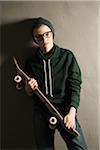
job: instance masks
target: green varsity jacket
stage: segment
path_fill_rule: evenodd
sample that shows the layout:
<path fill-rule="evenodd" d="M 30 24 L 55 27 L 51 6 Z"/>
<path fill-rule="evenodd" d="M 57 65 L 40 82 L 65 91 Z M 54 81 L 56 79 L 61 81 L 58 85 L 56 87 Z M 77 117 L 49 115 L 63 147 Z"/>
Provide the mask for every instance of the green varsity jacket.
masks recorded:
<path fill-rule="evenodd" d="M 68 107 L 71 106 L 75 107 L 77 109 L 79 105 L 80 101 L 80 93 L 82 80 L 81 79 L 81 72 L 79 66 L 73 53 L 73 52 L 67 49 L 61 48 L 55 44 L 51 51 L 46 54 L 43 54 L 41 50 L 38 47 L 33 56 L 32 54 L 32 56 L 26 61 L 26 70 L 29 75 L 37 80 L 40 89 L 47 97 L 52 103 L 57 104 L 65 103 Z"/>

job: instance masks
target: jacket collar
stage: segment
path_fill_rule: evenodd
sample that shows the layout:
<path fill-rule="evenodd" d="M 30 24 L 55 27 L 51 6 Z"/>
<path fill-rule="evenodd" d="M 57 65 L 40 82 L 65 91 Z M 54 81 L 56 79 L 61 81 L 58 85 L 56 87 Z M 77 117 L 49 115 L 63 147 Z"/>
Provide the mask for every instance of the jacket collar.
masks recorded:
<path fill-rule="evenodd" d="M 40 59 L 45 59 L 46 60 L 51 59 L 52 60 L 57 59 L 57 56 L 58 58 L 60 53 L 60 49 L 55 43 L 53 47 L 47 54 L 43 54 L 41 50 L 40 51 L 40 47 L 39 49 L 38 47 L 37 54 Z"/>

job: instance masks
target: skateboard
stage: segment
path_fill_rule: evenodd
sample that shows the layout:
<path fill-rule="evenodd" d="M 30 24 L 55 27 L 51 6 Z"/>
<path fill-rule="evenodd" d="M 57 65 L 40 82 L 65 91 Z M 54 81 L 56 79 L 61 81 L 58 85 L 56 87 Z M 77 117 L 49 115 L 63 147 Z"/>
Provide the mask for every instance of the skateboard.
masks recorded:
<path fill-rule="evenodd" d="M 81 134 L 75 129 L 69 129 L 65 126 L 64 122 L 64 118 L 63 117 L 59 112 L 53 105 L 49 100 L 43 93 L 39 88 L 37 88 L 34 90 L 33 91 L 39 98 L 46 107 L 50 112 L 52 116 L 49 120 L 51 128 L 55 128 L 57 124 L 58 123 L 65 131 L 65 132 L 69 133 L 69 136 L 70 134 L 73 138 L 78 136 Z M 30 80 L 30 78 L 26 73 L 19 65 L 16 58 L 14 57 L 16 56 L 13 56 L 13 60 L 17 70 L 17 74 L 18 72 L 17 76 L 19 76 L 18 78 L 18 82 L 20 82 L 20 79 L 19 79 L 21 75 L 21 78 L 23 78 L 27 80 Z"/>

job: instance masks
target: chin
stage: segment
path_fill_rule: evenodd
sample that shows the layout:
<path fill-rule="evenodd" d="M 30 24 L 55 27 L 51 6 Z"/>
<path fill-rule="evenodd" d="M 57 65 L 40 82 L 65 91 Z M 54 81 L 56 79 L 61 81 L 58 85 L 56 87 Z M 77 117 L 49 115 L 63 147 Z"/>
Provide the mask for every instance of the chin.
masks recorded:
<path fill-rule="evenodd" d="M 46 46 L 44 48 L 43 46 L 43 50 L 46 52 L 49 52 L 51 48 L 47 46 Z"/>
<path fill-rule="evenodd" d="M 52 48 L 52 46 L 47 44 L 48 45 L 44 45 L 42 48 L 42 49 L 45 53 L 49 52 Z"/>

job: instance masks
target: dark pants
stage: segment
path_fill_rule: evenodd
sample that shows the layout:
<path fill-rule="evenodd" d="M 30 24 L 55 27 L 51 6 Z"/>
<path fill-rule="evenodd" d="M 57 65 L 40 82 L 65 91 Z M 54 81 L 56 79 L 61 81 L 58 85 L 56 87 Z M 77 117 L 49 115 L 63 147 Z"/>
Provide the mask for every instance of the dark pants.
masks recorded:
<path fill-rule="evenodd" d="M 54 138 L 55 130 L 50 129 L 49 126 L 49 120 L 48 122 L 50 114 L 46 111 L 44 107 L 42 109 L 36 108 L 34 108 L 33 115 L 33 130 L 34 142 L 35 146 L 34 150 L 54 150 Z M 70 137 L 69 132 L 67 135 L 64 130 L 59 125 L 57 128 L 60 134 L 65 142 L 68 149 L 69 150 L 87 150 L 87 148 L 84 137 L 82 131 L 82 130 L 79 123 L 77 119 L 77 116 L 76 119 L 76 128 L 78 132 L 79 130 L 80 136 L 73 138 Z"/>

